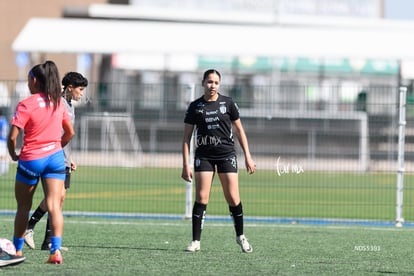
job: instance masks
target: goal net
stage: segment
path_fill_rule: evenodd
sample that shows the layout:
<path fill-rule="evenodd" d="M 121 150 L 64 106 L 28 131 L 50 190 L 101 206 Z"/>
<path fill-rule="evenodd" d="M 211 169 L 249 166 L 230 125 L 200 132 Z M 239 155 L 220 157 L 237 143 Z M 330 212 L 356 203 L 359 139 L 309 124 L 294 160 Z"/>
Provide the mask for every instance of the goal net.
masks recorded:
<path fill-rule="evenodd" d="M 88 159 L 83 161 L 91 165 L 97 165 L 112 166 L 131 167 L 141 166 L 142 160 L 142 149 L 132 116 L 127 113 L 112 113 L 105 112 L 101 113 L 89 113 L 82 116 L 80 122 L 80 147 L 82 159 Z"/>

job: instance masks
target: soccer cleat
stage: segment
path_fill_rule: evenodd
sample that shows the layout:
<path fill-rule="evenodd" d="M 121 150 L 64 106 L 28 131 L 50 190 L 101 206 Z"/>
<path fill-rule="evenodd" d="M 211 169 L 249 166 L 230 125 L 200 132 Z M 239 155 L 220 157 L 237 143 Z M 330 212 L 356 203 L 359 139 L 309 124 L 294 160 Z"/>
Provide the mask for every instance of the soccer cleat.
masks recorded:
<path fill-rule="evenodd" d="M 53 254 L 50 254 L 49 258 L 46 263 L 55 264 L 62 264 L 63 260 L 60 250 L 56 250 Z"/>
<path fill-rule="evenodd" d="M 26 259 L 23 256 L 11 255 L 4 251 L 0 249 L 0 267 L 17 264 L 22 262 Z"/>
<path fill-rule="evenodd" d="M 192 241 L 186 249 L 187 252 L 196 252 L 200 251 L 200 241 L 194 240 L 196 241 Z"/>
<path fill-rule="evenodd" d="M 24 237 L 24 241 L 30 249 L 35 249 L 35 245 L 33 236 L 34 234 L 33 229 L 27 229 Z"/>
<path fill-rule="evenodd" d="M 51 246 L 51 241 L 44 241 L 41 246 L 41 250 L 50 250 Z"/>
<path fill-rule="evenodd" d="M 243 252 L 246 253 L 252 253 L 253 251 L 253 249 L 249 243 L 247 239 L 244 235 L 239 235 L 241 236 L 236 237 L 236 241 L 240 246 Z"/>
<path fill-rule="evenodd" d="M 22 256 L 23 255 L 21 250 L 17 251 L 16 252 L 16 256 Z"/>

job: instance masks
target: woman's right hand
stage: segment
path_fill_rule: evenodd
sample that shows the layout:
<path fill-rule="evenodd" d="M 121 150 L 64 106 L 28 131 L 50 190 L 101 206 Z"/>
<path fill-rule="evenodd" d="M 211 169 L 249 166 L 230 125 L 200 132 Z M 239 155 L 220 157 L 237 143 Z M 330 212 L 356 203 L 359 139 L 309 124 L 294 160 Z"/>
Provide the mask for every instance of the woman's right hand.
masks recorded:
<path fill-rule="evenodd" d="M 181 178 L 182 177 L 185 181 L 190 182 L 192 181 L 192 171 L 189 164 L 187 164 L 183 166 Z"/>
<path fill-rule="evenodd" d="M 14 161 L 18 161 L 19 159 L 19 155 L 15 154 L 14 155 L 13 157 L 12 155 L 12 160 Z"/>

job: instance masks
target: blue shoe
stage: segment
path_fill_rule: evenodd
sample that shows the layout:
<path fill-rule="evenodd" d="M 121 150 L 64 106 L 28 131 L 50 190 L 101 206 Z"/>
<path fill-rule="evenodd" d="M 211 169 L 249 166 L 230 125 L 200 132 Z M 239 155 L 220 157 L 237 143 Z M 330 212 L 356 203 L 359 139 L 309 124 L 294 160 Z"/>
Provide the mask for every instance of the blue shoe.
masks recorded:
<path fill-rule="evenodd" d="M 4 251 L 0 248 L 0 267 L 8 266 L 9 265 L 14 265 L 22 262 L 26 259 L 24 258 L 26 257 L 22 256 L 11 255 Z"/>

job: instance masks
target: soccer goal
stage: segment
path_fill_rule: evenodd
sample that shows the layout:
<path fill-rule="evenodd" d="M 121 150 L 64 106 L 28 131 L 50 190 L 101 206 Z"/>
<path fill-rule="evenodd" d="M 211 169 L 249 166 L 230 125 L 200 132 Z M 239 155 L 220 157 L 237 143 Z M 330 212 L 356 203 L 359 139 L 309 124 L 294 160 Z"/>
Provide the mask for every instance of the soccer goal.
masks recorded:
<path fill-rule="evenodd" d="M 105 158 L 92 158 L 95 160 L 93 165 L 112 165 L 128 167 L 132 167 L 141 166 L 142 162 L 142 149 L 132 116 L 127 113 L 112 113 L 105 112 L 101 113 L 90 113 L 83 115 L 80 120 L 80 146 L 81 152 L 88 153 L 89 156 L 96 154 L 110 157 L 109 159 Z"/>
<path fill-rule="evenodd" d="M 239 109 L 250 135 L 249 142 L 260 145 L 255 147 L 256 151 L 260 150 L 259 154 L 265 154 L 269 152 L 280 155 L 293 156 L 298 160 L 305 162 L 308 170 L 338 170 L 338 162 L 345 165 L 340 167 L 341 170 L 365 171 L 369 169 L 370 162 L 369 137 L 368 116 L 366 112 L 353 111 L 349 112 L 311 111 L 293 111 L 288 110 L 280 111 L 276 109 L 267 110 L 263 109 Z M 248 124 L 248 120 L 258 123 Z M 254 133 L 260 133 L 256 138 Z"/>

